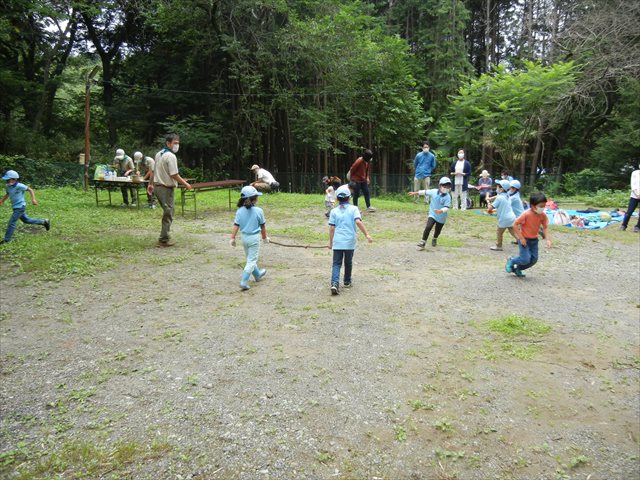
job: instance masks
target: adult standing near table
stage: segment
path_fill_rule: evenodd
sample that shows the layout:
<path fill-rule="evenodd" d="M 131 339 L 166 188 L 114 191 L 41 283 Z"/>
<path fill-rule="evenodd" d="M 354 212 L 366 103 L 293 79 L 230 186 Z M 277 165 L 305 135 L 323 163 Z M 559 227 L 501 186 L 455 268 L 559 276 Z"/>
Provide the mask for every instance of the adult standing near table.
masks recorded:
<path fill-rule="evenodd" d="M 467 210 L 467 200 L 468 182 L 471 171 L 471 167 L 470 163 L 467 159 L 463 149 L 459 149 L 457 153 L 457 159 L 452 162 L 450 168 L 450 175 L 454 177 L 454 182 L 451 194 L 452 196 L 452 206 L 456 209 Z M 462 199 L 460 207 L 458 205 L 458 198 Z"/>
<path fill-rule="evenodd" d="M 274 192 L 278 190 L 280 185 L 269 171 L 255 164 L 249 169 L 254 173 L 256 180 L 250 184 L 257 190 L 261 192 Z"/>
<path fill-rule="evenodd" d="M 371 206 L 369 189 L 370 177 L 369 173 L 370 163 L 373 158 L 372 150 L 366 149 L 361 157 L 357 158 L 352 165 L 349 171 L 349 181 L 354 183 L 353 205 L 357 207 L 360 194 L 364 196 L 367 212 L 373 212 L 377 209 Z"/>
<path fill-rule="evenodd" d="M 123 149 L 118 149 L 117 148 L 113 166 L 116 170 L 117 176 L 122 177 L 128 176 L 135 168 L 133 160 L 127 155 Z M 121 190 L 123 198 L 123 207 L 129 206 L 129 192 L 131 192 L 131 206 L 136 207 L 136 200 L 134 190 L 130 187 L 122 185 Z"/>
<path fill-rule="evenodd" d="M 414 191 L 427 190 L 430 188 L 430 179 L 434 170 L 436 169 L 437 164 L 437 160 L 434 154 L 430 150 L 429 142 L 424 141 L 422 145 L 422 151 L 417 154 L 414 160 Z M 425 202 L 428 201 L 429 196 L 425 194 Z M 416 195 L 416 202 L 418 198 Z"/>
<path fill-rule="evenodd" d="M 620 229 L 624 231 L 627 228 L 630 218 L 640 202 L 640 167 L 637 161 L 634 165 L 634 170 L 631 175 L 631 193 L 629 201 L 628 208 L 626 212 Z M 633 232 L 640 232 L 640 216 L 638 222 L 634 228 Z"/>
<path fill-rule="evenodd" d="M 136 173 L 139 175 L 143 175 L 143 180 L 148 181 L 151 176 L 155 166 L 155 161 L 152 157 L 144 156 L 140 151 L 134 153 L 134 162 L 136 166 Z M 148 204 L 144 207 L 155 209 L 155 199 L 154 195 L 147 194 Z"/>
<path fill-rule="evenodd" d="M 191 185 L 180 176 L 177 163 L 177 158 L 175 154 L 179 151 L 180 140 L 178 134 L 168 134 L 165 139 L 165 146 L 156 154 L 155 161 L 155 165 L 149 177 L 149 184 L 147 188 L 147 193 L 151 195 L 154 194 L 163 210 L 162 223 L 158 246 L 163 247 L 168 247 L 175 244 L 170 238 L 170 229 L 172 224 L 174 212 L 174 201 L 175 189 L 179 183 L 189 190 L 192 190 Z"/>

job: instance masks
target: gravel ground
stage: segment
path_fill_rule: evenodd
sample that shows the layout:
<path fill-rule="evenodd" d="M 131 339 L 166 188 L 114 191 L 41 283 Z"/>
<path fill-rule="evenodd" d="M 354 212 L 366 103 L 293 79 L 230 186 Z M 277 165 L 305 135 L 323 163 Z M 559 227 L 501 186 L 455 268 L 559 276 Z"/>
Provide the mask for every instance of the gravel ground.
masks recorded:
<path fill-rule="evenodd" d="M 503 253 L 489 251 L 495 226 L 473 212 L 455 212 L 443 231 L 439 247 L 419 252 L 414 248 L 424 224 L 424 211 L 413 214 L 378 211 L 363 218 L 375 239 L 371 246 L 361 239 L 355 258 L 354 287 L 333 298 L 329 293 L 330 251 L 266 245 L 261 256 L 268 276 L 245 293 L 238 286 L 243 260 L 242 249 L 227 246 L 231 213 L 215 214 L 203 220 L 175 220 L 177 246 L 165 249 L 149 248 L 146 256 L 91 277 L 44 283 L 25 275 L 11 278 L 5 261 L 0 286 L 1 396 L 0 473 L 4 477 L 82 478 L 305 479 L 640 479 L 640 372 L 640 240 L 630 232 L 608 235 L 564 229 L 554 230 L 554 249 L 541 248 L 541 261 L 522 280 L 504 272 L 504 259 L 517 248 L 508 244 Z M 516 314 L 549 324 L 551 332 L 540 336 L 505 338 L 487 329 L 487 321 Z M 316 211 L 295 212 L 305 230 L 326 232 L 325 218 Z M 273 240 L 292 244 L 297 240 L 272 233 Z M 281 234 L 286 225 L 273 221 L 268 227 Z M 91 457 L 103 463 L 91 466 Z"/>

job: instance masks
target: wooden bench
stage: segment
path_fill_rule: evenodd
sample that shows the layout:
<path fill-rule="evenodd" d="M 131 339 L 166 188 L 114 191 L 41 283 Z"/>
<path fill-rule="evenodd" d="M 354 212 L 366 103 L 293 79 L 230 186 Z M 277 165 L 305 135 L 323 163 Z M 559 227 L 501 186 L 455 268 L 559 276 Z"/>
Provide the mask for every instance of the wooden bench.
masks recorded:
<path fill-rule="evenodd" d="M 231 190 L 237 187 L 244 185 L 247 181 L 243 180 L 232 180 L 224 180 L 191 184 L 192 190 L 187 190 L 184 186 L 179 185 L 181 196 L 181 207 L 182 215 L 185 216 L 185 207 L 188 199 L 193 199 L 194 209 L 193 207 L 194 218 L 197 218 L 197 194 L 204 192 L 221 189 L 228 189 L 229 193 L 229 209 L 231 210 L 232 206 L 231 195 Z"/>

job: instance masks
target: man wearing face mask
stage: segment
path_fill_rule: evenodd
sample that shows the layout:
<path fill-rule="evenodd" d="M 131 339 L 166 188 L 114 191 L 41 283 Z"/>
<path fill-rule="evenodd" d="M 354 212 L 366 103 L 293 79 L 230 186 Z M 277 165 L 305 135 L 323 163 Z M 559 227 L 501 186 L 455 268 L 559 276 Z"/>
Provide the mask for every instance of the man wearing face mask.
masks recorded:
<path fill-rule="evenodd" d="M 427 190 L 430 186 L 430 178 L 437 165 L 437 161 L 435 155 L 430 150 L 429 144 L 426 140 L 422 145 L 422 151 L 417 154 L 414 160 L 414 168 L 415 172 L 414 177 L 414 191 Z M 425 202 L 427 202 L 429 197 L 425 195 Z M 416 195 L 416 202 L 418 197 Z"/>
<path fill-rule="evenodd" d="M 179 136 L 175 134 L 170 134 L 166 136 L 165 145 L 156 155 L 155 160 L 155 168 L 151 172 L 147 191 L 150 195 L 154 194 L 163 210 L 162 225 L 158 245 L 165 248 L 175 244 L 170 238 L 170 230 L 173 219 L 174 211 L 174 192 L 178 184 L 181 184 L 189 190 L 192 189 L 191 185 L 179 175 L 176 153 L 178 152 L 180 141 Z"/>

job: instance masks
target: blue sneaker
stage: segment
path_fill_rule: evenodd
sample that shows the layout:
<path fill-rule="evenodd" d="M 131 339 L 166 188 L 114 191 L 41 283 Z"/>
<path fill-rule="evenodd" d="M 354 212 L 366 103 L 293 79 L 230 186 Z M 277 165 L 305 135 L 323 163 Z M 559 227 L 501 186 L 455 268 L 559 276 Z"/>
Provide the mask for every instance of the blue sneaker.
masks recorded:
<path fill-rule="evenodd" d="M 510 256 L 507 260 L 505 267 L 505 269 L 507 273 L 511 273 L 514 271 L 511 257 Z"/>
<path fill-rule="evenodd" d="M 526 274 L 520 270 L 518 269 L 514 269 L 514 272 L 517 277 L 526 277 Z"/>
<path fill-rule="evenodd" d="M 260 270 L 256 268 L 253 272 L 253 275 L 257 283 L 259 281 L 266 275 L 267 271 L 268 270 L 264 269 Z"/>

